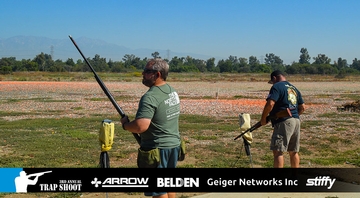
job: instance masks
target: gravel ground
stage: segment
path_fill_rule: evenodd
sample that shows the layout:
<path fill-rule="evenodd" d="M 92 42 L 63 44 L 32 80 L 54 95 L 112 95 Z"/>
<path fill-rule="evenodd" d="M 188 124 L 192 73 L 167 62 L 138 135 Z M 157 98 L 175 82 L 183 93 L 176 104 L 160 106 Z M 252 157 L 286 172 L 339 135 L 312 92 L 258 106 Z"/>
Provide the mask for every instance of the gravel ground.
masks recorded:
<path fill-rule="evenodd" d="M 67 112 L 62 116 L 71 117 L 77 117 L 87 115 L 95 112 L 101 114 L 117 113 L 111 103 L 106 97 L 99 85 L 95 82 L 34 82 L 2 81 L 0 84 L 0 111 L 13 112 L 40 112 L 41 114 L 29 116 L 33 118 L 52 117 L 51 111 L 63 111 Z M 270 85 L 261 82 L 220 82 L 216 83 L 206 82 L 171 82 L 170 84 L 175 87 L 182 98 L 181 112 L 187 114 L 191 114 L 225 116 L 236 116 L 240 113 L 260 114 L 265 103 L 265 99 L 267 95 Z M 336 112 L 338 107 L 348 101 L 338 100 L 341 94 L 358 94 L 360 90 L 360 86 L 355 83 L 349 82 L 337 82 L 336 86 L 332 83 L 320 82 L 308 83 L 297 82 L 296 85 L 302 92 L 307 106 L 307 113 L 301 118 L 305 120 L 312 119 L 314 114 L 320 114 L 328 112 Z M 127 97 L 123 100 L 117 100 L 118 103 L 127 114 L 134 114 L 137 108 L 138 101 L 142 94 L 148 89 L 140 83 L 136 82 L 113 82 L 105 84 L 115 98 Z M 5 120 L 24 119 L 29 115 L 20 115 L 18 116 L 5 116 Z"/>

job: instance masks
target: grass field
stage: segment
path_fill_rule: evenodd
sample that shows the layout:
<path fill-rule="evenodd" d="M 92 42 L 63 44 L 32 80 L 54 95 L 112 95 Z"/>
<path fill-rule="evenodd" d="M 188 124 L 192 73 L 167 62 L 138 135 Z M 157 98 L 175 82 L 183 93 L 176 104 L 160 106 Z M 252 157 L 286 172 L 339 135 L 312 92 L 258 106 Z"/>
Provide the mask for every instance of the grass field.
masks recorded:
<path fill-rule="evenodd" d="M 112 119 L 115 123 L 115 134 L 114 143 L 109 153 L 111 167 L 136 167 L 137 144 L 131 133 L 122 130 L 117 113 L 90 73 L 21 73 L 8 76 L 0 76 L 0 137 L 1 159 L 0 163 L 2 167 L 98 167 L 100 151 L 98 135 L 102 119 Z M 271 130 L 270 124 L 262 127 L 253 132 L 254 141 L 251 145 L 252 161 L 245 153 L 242 140 L 233 140 L 240 132 L 238 118 L 239 113 L 250 113 L 252 125 L 258 121 L 269 89 L 271 85 L 267 84 L 268 74 L 170 74 L 168 82 L 177 89 L 181 100 L 180 130 L 187 143 L 187 155 L 185 161 L 179 163 L 179 167 L 223 167 L 227 168 L 272 167 L 272 153 L 269 149 Z M 338 79 L 331 76 L 287 76 L 288 80 L 301 89 L 307 108 L 302 116 L 301 143 L 301 167 L 360 167 L 360 131 L 359 112 L 338 111 L 337 108 L 343 104 L 360 99 L 360 78 L 356 76 L 349 76 L 343 79 Z M 137 102 L 146 89 L 141 83 L 141 78 L 137 72 L 126 74 L 99 74 L 125 112 L 133 119 L 137 108 Z M 285 166 L 290 167 L 287 160 Z"/>

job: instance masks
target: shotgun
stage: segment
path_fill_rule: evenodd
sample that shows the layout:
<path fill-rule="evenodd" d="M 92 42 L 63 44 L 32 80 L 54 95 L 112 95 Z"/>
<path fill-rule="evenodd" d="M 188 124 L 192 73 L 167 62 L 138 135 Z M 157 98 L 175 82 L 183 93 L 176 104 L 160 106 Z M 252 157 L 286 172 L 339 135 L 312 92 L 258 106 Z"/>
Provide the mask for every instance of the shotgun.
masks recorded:
<path fill-rule="evenodd" d="M 281 111 L 275 114 L 277 115 L 273 116 L 267 116 L 266 119 L 267 124 L 271 119 L 275 119 L 275 120 L 279 118 L 287 117 L 291 117 L 292 116 L 291 112 L 289 108 L 286 109 Z M 259 128 L 260 126 L 261 128 L 261 123 L 260 121 L 255 124 L 256 125 L 251 126 L 251 128 L 247 129 L 247 130 L 236 137 L 233 139 L 235 140 L 239 138 L 245 134 L 245 133 L 254 131 L 255 130 Z"/>
<path fill-rule="evenodd" d="M 112 95 L 103 82 L 97 74 L 94 69 L 85 57 L 80 49 L 77 45 L 73 38 L 72 38 L 70 34 L 69 37 L 72 42 L 79 52 L 89 67 L 93 73 L 96 80 L 100 86 L 111 102 L 115 108 L 122 118 L 126 116 L 124 112 L 121 108 L 117 103 Z M 139 135 L 135 133 L 133 133 L 134 136 L 139 145 L 140 145 L 141 139 Z"/>
<path fill-rule="evenodd" d="M 36 176 L 37 177 L 42 176 L 42 175 L 47 173 L 51 173 L 53 171 L 44 171 L 46 172 L 41 172 L 27 175 L 28 179 L 30 177 Z"/>

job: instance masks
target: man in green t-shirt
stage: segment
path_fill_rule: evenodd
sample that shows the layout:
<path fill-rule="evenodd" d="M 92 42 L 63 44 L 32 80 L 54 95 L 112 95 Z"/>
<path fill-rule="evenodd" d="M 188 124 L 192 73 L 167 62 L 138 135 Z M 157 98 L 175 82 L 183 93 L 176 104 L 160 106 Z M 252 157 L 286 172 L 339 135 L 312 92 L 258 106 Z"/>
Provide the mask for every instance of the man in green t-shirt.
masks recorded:
<path fill-rule="evenodd" d="M 127 116 L 121 119 L 123 129 L 135 133 L 140 134 L 141 140 L 138 156 L 138 168 L 147 168 L 151 167 L 156 168 L 175 168 L 178 160 L 180 148 L 179 119 L 180 111 L 180 100 L 176 90 L 166 83 L 166 79 L 169 71 L 169 66 L 167 62 L 161 59 L 149 59 L 142 74 L 143 78 L 142 83 L 150 89 L 141 97 L 135 119 L 130 122 Z M 159 198 L 175 198 L 175 192 L 145 192 L 145 196 L 151 196 Z M 151 156 L 158 155 L 159 160 L 154 159 L 150 160 L 146 160 L 149 156 L 142 158 L 142 156 L 147 154 L 151 152 Z M 153 161 L 159 161 L 154 165 Z"/>

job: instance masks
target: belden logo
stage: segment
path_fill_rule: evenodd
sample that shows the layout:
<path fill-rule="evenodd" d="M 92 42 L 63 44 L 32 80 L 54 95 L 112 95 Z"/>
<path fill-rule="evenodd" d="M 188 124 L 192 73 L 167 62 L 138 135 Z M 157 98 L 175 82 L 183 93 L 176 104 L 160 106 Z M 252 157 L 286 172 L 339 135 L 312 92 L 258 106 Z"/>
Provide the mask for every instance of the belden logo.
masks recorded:
<path fill-rule="evenodd" d="M 157 178 L 157 187 L 199 187 L 199 178 Z"/>
<path fill-rule="evenodd" d="M 143 187 L 149 187 L 148 183 L 149 179 L 150 178 L 135 178 L 137 177 L 129 178 L 107 178 L 103 181 L 97 180 L 99 179 L 95 177 L 91 183 L 92 184 L 93 184 L 95 188 L 101 187 L 105 188 L 112 187 L 128 187 L 132 188 Z"/>

